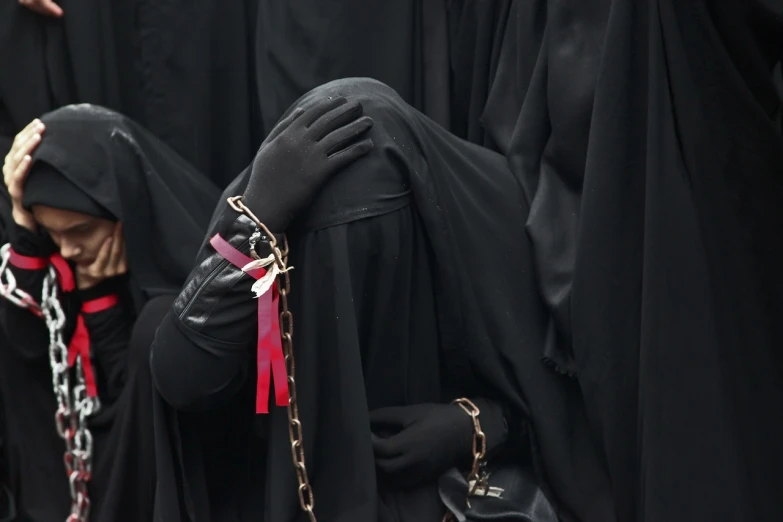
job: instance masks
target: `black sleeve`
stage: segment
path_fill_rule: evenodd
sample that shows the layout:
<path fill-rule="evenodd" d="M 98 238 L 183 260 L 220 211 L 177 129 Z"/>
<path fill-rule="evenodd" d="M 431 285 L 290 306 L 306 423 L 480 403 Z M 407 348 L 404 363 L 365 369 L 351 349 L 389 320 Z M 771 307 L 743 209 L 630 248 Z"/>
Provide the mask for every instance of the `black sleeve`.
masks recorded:
<path fill-rule="evenodd" d="M 251 287 L 254 280 L 227 261 L 207 242 L 198 256 L 197 263 L 184 287 L 158 331 L 152 348 L 151 368 L 155 384 L 162 397 L 176 409 L 185 410 L 205 409 L 219 406 L 233 397 L 245 382 L 257 333 L 256 301 L 253 297 Z M 217 233 L 246 256 L 249 252 L 248 239 L 256 226 L 244 216 L 225 220 L 219 220 L 210 235 Z"/>
<path fill-rule="evenodd" d="M 20 308 L 11 303 L 7 302 L 0 313 L 2 317 L 2 326 L 7 334 L 8 346 L 28 358 L 38 358 L 48 355 L 49 335 L 43 319 L 34 315 L 30 310 Z M 18 254 L 31 257 L 48 257 L 55 249 L 48 236 L 41 234 L 34 233 L 12 222 L 9 231 L 11 246 Z M 40 302 L 43 282 L 47 270 L 25 270 L 8 265 L 16 281 L 18 288 L 28 293 L 36 302 Z"/>
<path fill-rule="evenodd" d="M 476 405 L 480 412 L 479 417 L 481 428 L 486 437 L 487 449 L 487 457 L 489 458 L 502 452 L 507 442 L 514 434 L 510 434 L 509 425 L 507 421 L 508 415 L 506 408 L 501 404 L 495 401 L 484 398 L 475 398 L 471 401 Z"/>
<path fill-rule="evenodd" d="M 83 314 L 85 325 L 89 334 L 92 357 L 97 368 L 99 383 L 99 395 L 112 403 L 119 395 L 126 381 L 127 369 L 127 350 L 134 318 L 128 309 L 128 305 L 120 299 L 115 306 L 99 312 Z M 120 277 L 104 281 L 92 288 L 78 292 L 81 303 L 112 295 L 118 295 L 126 277 Z"/>

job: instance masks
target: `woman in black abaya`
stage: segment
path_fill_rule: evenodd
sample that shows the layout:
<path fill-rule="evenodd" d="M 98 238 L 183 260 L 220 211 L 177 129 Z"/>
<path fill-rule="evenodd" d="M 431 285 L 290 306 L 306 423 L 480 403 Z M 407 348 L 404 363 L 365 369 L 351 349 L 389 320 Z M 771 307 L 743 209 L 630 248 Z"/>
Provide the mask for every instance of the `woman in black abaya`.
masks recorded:
<path fill-rule="evenodd" d="M 495 80 L 484 115 L 487 130 L 519 177 L 531 207 L 526 226 L 533 242 L 540 287 L 551 314 L 546 346 L 546 357 L 581 387 L 592 428 L 609 471 L 618 520 L 628 522 L 717 520 L 770 522 L 783 519 L 783 453 L 779 450 L 783 431 L 783 385 L 779 347 L 783 345 L 783 242 L 779 239 L 783 218 L 783 141 L 780 122 L 781 100 L 772 76 L 783 55 L 783 12 L 778 1 L 607 0 L 600 2 L 556 2 L 520 0 L 515 3 Z"/>
<path fill-rule="evenodd" d="M 151 520 L 155 481 L 149 352 L 154 332 L 191 267 L 218 191 L 176 154 L 130 120 L 114 112 L 92 105 L 75 105 L 48 114 L 21 133 L 4 170 L 13 202 L 10 265 L 19 287 L 39 301 L 46 266 L 51 262 L 59 271 L 60 302 L 65 313 L 64 343 L 89 350 L 81 358 L 89 393 L 89 372 L 93 375 L 102 409 L 87 421 L 94 439 L 93 472 L 89 488 L 91 504 L 90 521 Z M 3 301 L 3 326 L 11 342 L 0 349 L 0 384 L 6 417 L 10 483 L 21 519 L 39 522 L 60 522 L 68 516 L 70 500 L 68 478 L 63 467 L 64 443 L 57 435 L 53 421 L 56 407 L 49 356 L 49 334 L 43 320 L 28 311 Z"/>
<path fill-rule="evenodd" d="M 546 492 L 564 520 L 604 521 L 613 519 L 608 482 L 587 430 L 578 389 L 540 360 L 547 315 L 538 296 L 524 224 L 528 209 L 521 190 L 502 156 L 457 139 L 403 102 L 391 88 L 372 80 L 337 80 L 313 91 L 294 105 L 252 165 L 223 195 L 245 194 L 245 201 L 273 231 L 288 229 L 291 253 L 297 392 L 307 465 L 319 519 L 340 522 L 437 520 L 444 513 L 435 481 L 447 468 L 470 463 L 471 419 L 448 401 L 466 395 L 480 405 L 482 425 L 492 451 L 511 461 L 533 454 Z M 207 244 L 189 280 L 157 334 L 152 360 L 154 381 L 162 398 L 156 423 L 159 473 L 156 520 L 307 520 L 299 505 L 285 410 L 275 407 L 268 418 L 254 415 L 256 305 L 249 288 L 254 281 L 229 265 Z M 293 116 L 302 118 L 342 97 L 361 105 L 375 123 L 369 134 L 375 147 L 367 156 L 344 168 L 323 166 L 331 161 L 298 133 Z M 210 228 L 245 253 L 253 224 L 221 202 Z M 301 209 L 331 171 L 336 173 L 308 208 L 287 227 L 288 216 Z M 303 183 L 289 177 L 306 173 Z"/>

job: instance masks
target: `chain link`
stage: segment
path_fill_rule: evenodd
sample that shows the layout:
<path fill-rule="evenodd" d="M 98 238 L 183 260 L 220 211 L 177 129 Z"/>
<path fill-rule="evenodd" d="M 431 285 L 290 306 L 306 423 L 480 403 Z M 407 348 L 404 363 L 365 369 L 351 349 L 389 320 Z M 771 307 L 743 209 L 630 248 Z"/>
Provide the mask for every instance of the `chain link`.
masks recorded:
<path fill-rule="evenodd" d="M 245 215 L 255 223 L 260 233 L 268 238 L 269 244 L 280 272 L 278 283 L 280 298 L 280 323 L 281 337 L 288 375 L 289 401 L 287 408 L 289 438 L 293 463 L 298 481 L 298 496 L 301 508 L 307 515 L 310 522 L 317 522 L 314 510 L 314 495 L 310 484 L 306 466 L 304 449 L 302 424 L 299 417 L 296 382 L 296 369 L 293 348 L 293 340 L 294 326 L 293 316 L 288 306 L 288 298 L 291 290 L 289 270 L 287 266 L 288 258 L 288 247 L 287 238 L 283 235 L 284 245 L 284 251 L 279 250 L 275 236 L 266 227 L 242 201 L 242 196 L 228 198 L 229 205 L 238 212 Z M 252 243 L 251 254 L 255 259 L 259 257 L 255 250 L 257 236 Z"/>
<path fill-rule="evenodd" d="M 38 303 L 34 299 L 31 295 L 22 290 L 17 287 L 16 279 L 13 274 L 8 268 L 10 257 L 11 244 L 5 244 L 0 249 L 0 295 L 18 307 L 23 309 L 27 309 L 36 316 L 43 317 L 43 314 Z"/>
<path fill-rule="evenodd" d="M 480 410 L 473 402 L 466 398 L 454 399 L 453 403 L 462 409 L 472 420 L 474 431 L 472 439 L 472 445 L 473 463 L 470 471 L 467 477 L 469 491 L 466 500 L 467 507 L 470 507 L 470 497 L 475 495 L 479 491 L 488 492 L 488 476 L 485 469 L 486 443 L 486 436 L 482 429 L 479 418 Z M 442 522 L 450 522 L 455 520 L 454 516 L 451 512 L 447 512 L 443 517 Z"/>
<path fill-rule="evenodd" d="M 87 418 L 99 411 L 100 405 L 98 399 L 87 396 L 81 359 L 77 358 L 75 370 L 76 384 L 71 386 L 71 373 L 68 363 L 68 348 L 62 336 L 66 325 L 66 316 L 60 305 L 56 271 L 51 265 L 44 279 L 40 306 L 27 294 L 16 287 L 16 281 L 8 265 L 11 245 L 4 245 L 0 250 L 0 294 L 14 304 L 44 318 L 49 334 L 49 354 L 54 394 L 57 404 L 55 419 L 57 433 L 65 441 L 64 463 L 68 479 L 71 498 L 71 510 L 66 522 L 89 522 L 90 500 L 88 488 L 92 472 L 93 442 L 92 435 L 87 425 Z"/>

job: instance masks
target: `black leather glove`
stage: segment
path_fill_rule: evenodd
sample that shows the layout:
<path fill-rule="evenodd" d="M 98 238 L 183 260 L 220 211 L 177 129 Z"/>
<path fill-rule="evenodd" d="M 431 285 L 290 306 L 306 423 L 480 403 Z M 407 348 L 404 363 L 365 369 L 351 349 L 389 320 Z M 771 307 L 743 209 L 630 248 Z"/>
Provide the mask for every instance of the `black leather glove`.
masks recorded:
<path fill-rule="evenodd" d="M 320 99 L 309 109 L 297 108 L 274 128 L 260 149 L 253 163 L 250 179 L 244 194 L 244 202 L 272 232 L 283 233 L 295 215 L 304 207 L 331 176 L 371 150 L 373 146 L 372 141 L 364 136 L 374 122 L 364 114 L 360 102 L 348 102 L 344 97 L 338 97 Z"/>
<path fill-rule="evenodd" d="M 372 439 L 377 467 L 382 477 L 392 486 L 398 488 L 412 487 L 425 482 L 434 480 L 449 468 L 472 462 L 472 441 L 474 430 L 471 418 L 459 406 L 450 404 L 421 404 L 408 406 L 383 408 L 370 412 Z M 490 401 L 479 399 L 473 401 L 481 411 L 479 418 L 482 428 L 487 437 L 487 452 L 500 446 L 506 440 L 507 430 L 502 407 Z"/>

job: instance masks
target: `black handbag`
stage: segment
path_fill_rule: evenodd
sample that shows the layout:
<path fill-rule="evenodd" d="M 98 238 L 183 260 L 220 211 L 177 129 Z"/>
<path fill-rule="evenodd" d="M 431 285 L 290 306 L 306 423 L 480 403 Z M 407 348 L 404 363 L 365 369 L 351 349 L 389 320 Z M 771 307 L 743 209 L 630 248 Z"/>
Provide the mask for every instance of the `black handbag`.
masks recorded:
<path fill-rule="evenodd" d="M 439 478 L 438 489 L 441 500 L 456 522 L 558 522 L 558 518 L 552 506 L 543 493 L 533 472 L 532 465 L 523 463 L 499 463 L 494 466 L 490 462 L 484 470 L 487 477 L 487 488 L 479 487 L 469 498 L 469 484 L 465 476 L 456 468 L 452 468 Z"/>

